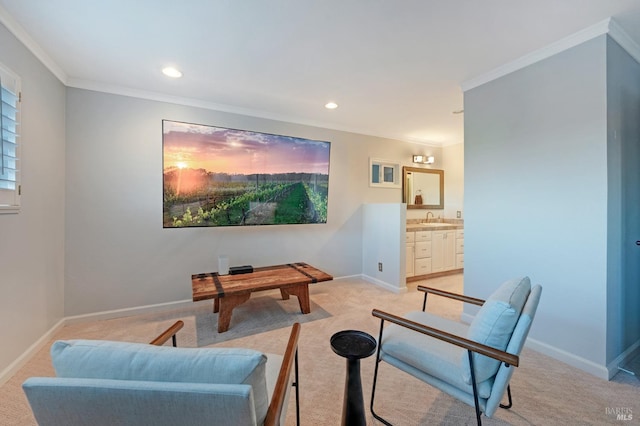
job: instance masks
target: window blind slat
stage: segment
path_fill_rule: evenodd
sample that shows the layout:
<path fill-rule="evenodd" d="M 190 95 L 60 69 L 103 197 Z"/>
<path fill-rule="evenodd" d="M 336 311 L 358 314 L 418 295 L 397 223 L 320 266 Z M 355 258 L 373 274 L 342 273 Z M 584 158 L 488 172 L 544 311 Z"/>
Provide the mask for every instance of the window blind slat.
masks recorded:
<path fill-rule="evenodd" d="M 6 129 L 2 129 L 2 137 L 3 141 L 13 144 L 16 144 L 16 133 L 15 133 L 10 130 Z"/>
<path fill-rule="evenodd" d="M 13 107 L 11 105 L 7 104 L 4 102 L 2 102 L 2 119 L 5 120 L 5 119 L 15 123 L 17 119 L 17 110 Z"/>
<path fill-rule="evenodd" d="M 16 144 L 16 134 L 8 130 L 2 129 L 2 140 L 12 144 Z"/>
<path fill-rule="evenodd" d="M 3 158 L 11 157 L 14 158 L 16 157 L 16 144 L 14 143 L 8 142 L 7 140 L 3 140 L 2 143 L 2 154 Z"/>
<path fill-rule="evenodd" d="M 2 84 L 2 76 L 0 76 L 0 130 L 5 128 L 4 120 L 5 122 L 5 114 L 4 110 L 9 106 L 5 106 L 5 92 L 7 92 Z M 5 172 L 4 135 L 4 130 L 0 139 L 0 176 L 4 176 Z"/>
<path fill-rule="evenodd" d="M 19 206 L 19 195 L 17 191 L 19 182 L 18 137 L 19 127 L 18 123 L 19 119 L 19 91 L 20 81 L 17 76 L 0 64 L 0 205 L 9 206 Z"/>
<path fill-rule="evenodd" d="M 14 87 L 13 90 L 9 88 L 7 84 L 6 79 L 3 79 L 4 82 L 2 88 L 2 96 L 8 103 L 12 104 L 16 104 L 18 99 L 17 90 L 16 91 Z"/>
<path fill-rule="evenodd" d="M 2 122 L 2 126 L 0 126 L 4 129 L 10 130 L 15 132 L 15 129 L 17 125 L 17 120 L 11 117 L 8 117 L 4 115 L 3 114 L 1 118 Z"/>
<path fill-rule="evenodd" d="M 15 105 L 17 105 L 18 101 L 18 96 L 14 93 L 10 91 L 3 88 L 2 92 L 2 99 L 3 103 L 15 109 Z"/>
<path fill-rule="evenodd" d="M 3 175 L 0 175 L 3 179 L 11 183 L 13 183 L 13 182 L 15 179 L 16 170 L 6 167 L 5 166 Z"/>
<path fill-rule="evenodd" d="M 17 162 L 16 158 L 12 157 L 5 156 L 5 169 L 17 170 L 16 166 Z"/>

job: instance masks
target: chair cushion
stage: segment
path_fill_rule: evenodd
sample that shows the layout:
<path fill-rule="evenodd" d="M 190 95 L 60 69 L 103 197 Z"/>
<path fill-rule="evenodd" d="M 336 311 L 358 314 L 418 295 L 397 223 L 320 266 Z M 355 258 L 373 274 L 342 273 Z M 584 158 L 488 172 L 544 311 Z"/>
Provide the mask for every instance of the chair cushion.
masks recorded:
<path fill-rule="evenodd" d="M 240 384 L 179 383 L 175 382 L 120 380 L 85 378 L 33 377 L 24 381 L 23 388 L 38 424 L 50 426 L 123 425 L 152 426 L 199 425 L 221 426 L 236 425 L 257 425 L 255 406 L 250 385 Z"/>
<path fill-rule="evenodd" d="M 531 284 L 528 276 L 507 281 L 500 286 L 485 302 L 474 318 L 468 329 L 466 338 L 500 350 L 505 350 L 508 344 L 525 302 L 531 290 Z M 494 376 L 499 368 L 500 361 L 478 354 L 474 354 L 474 365 L 477 384 Z M 471 384 L 471 376 L 467 352 L 461 358 L 463 377 L 466 383 Z"/>
<path fill-rule="evenodd" d="M 266 356 L 254 350 L 238 348 L 178 348 L 135 343 L 86 340 L 56 341 L 50 349 L 54 368 L 58 377 L 83 378 L 194 383 L 225 384 L 251 384 L 255 404 L 256 418 L 261 422 L 266 415 L 269 402 L 265 374 Z"/>
<path fill-rule="evenodd" d="M 467 353 L 460 347 L 397 325 L 393 324 L 385 328 L 381 345 L 382 359 L 403 370 L 413 375 L 411 367 L 427 375 L 435 377 L 466 393 L 472 393 L 472 388 L 462 380 L 461 364 L 457 361 Z M 446 332 L 460 336 L 466 335 L 468 325 L 451 320 L 426 312 L 414 311 L 406 314 L 405 318 Z M 492 381 L 488 381 L 479 385 L 479 397 L 488 399 L 491 389 Z"/>

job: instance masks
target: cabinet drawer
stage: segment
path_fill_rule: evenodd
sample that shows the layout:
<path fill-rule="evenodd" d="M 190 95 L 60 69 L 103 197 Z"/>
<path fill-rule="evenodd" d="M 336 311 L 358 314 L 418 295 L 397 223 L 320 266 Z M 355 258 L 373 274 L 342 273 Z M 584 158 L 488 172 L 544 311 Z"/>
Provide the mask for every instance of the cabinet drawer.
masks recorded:
<path fill-rule="evenodd" d="M 415 258 L 418 259 L 424 258 L 431 257 L 431 243 L 429 242 L 416 242 L 415 245 Z"/>
<path fill-rule="evenodd" d="M 456 238 L 456 253 L 460 254 L 464 253 L 464 239 L 462 239 L 458 238 L 457 240 Z"/>
<path fill-rule="evenodd" d="M 456 232 L 456 238 L 464 238 L 464 229 L 457 229 Z"/>
<path fill-rule="evenodd" d="M 415 240 L 416 242 L 423 241 L 431 241 L 431 231 L 416 231 L 415 234 Z"/>
<path fill-rule="evenodd" d="M 413 243 L 415 240 L 415 232 L 406 232 L 406 242 L 409 243 Z"/>
<path fill-rule="evenodd" d="M 460 269 L 464 268 L 464 254 L 457 254 L 456 263 L 456 269 Z"/>
<path fill-rule="evenodd" d="M 428 274 L 432 272 L 432 269 L 431 258 L 424 258 L 422 259 L 416 259 L 415 264 L 415 275 L 421 275 Z"/>

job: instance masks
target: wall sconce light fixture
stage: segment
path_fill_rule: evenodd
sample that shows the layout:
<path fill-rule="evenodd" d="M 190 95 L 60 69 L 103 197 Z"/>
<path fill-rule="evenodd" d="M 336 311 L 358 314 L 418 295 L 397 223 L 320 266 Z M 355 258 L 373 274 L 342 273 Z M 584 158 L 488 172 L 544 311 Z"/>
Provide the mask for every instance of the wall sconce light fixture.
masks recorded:
<path fill-rule="evenodd" d="M 430 164 L 434 163 L 434 156 L 417 155 L 413 155 L 413 162 L 416 163 L 426 164 Z"/>

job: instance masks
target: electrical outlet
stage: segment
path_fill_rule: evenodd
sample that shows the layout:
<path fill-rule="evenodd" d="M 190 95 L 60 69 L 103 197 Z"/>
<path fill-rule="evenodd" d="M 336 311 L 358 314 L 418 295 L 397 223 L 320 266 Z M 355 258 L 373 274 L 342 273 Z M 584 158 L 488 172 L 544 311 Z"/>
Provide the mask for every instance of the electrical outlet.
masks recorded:
<path fill-rule="evenodd" d="M 378 271 L 382 272 L 383 270 L 383 266 L 382 262 L 379 262 L 378 265 Z"/>
<path fill-rule="evenodd" d="M 456 216 L 458 217 L 456 218 L 461 218 L 461 211 L 457 211 Z"/>

